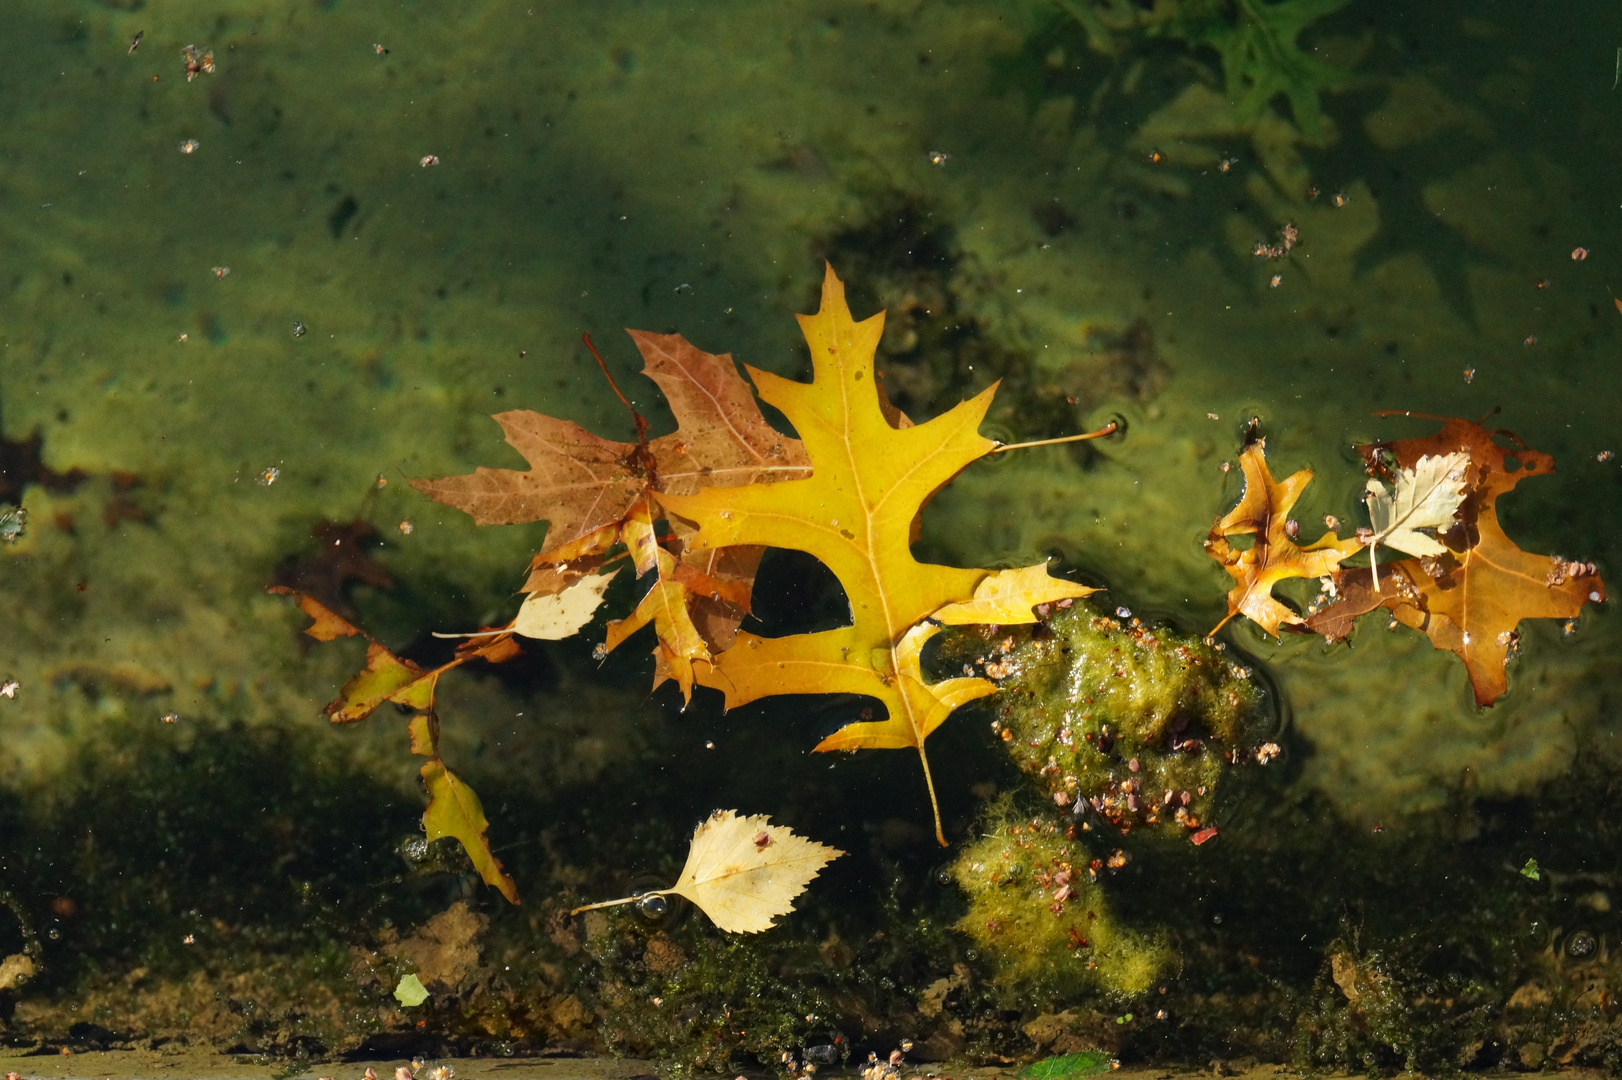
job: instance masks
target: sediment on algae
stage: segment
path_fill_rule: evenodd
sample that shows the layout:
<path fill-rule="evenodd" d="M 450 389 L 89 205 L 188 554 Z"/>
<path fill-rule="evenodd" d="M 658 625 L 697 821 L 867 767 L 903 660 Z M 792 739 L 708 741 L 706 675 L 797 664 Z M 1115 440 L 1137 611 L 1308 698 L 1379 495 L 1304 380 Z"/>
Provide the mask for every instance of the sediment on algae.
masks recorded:
<path fill-rule="evenodd" d="M 991 807 L 980 839 L 966 847 L 951 867 L 952 876 L 969 897 L 969 911 L 956 926 L 994 954 L 1001 982 L 1036 985 L 1055 992 L 1090 990 L 1121 998 L 1141 995 L 1172 966 L 1173 955 L 1162 936 L 1140 933 L 1119 923 L 1088 865 L 1091 858 L 1088 848 L 1074 839 L 1074 831 L 1050 814 L 1022 815 L 1012 797 L 1004 796 Z"/>
<path fill-rule="evenodd" d="M 1265 764 L 1278 754 L 1274 717 L 1252 671 L 1221 648 L 1167 627 L 1151 627 L 1125 613 L 1112 617 L 1084 603 L 1053 610 L 1035 626 L 962 632 L 943 646 L 942 660 L 1001 681 L 993 731 L 1035 789 L 1021 802 L 1007 797 L 988 809 L 981 839 L 967 847 L 954 864 L 952 874 L 969 897 L 970 911 L 957 926 L 995 954 L 1004 981 L 1098 990 L 1122 997 L 1141 993 L 1171 966 L 1173 955 L 1161 938 L 1127 929 L 1113 916 L 1102 881 L 1129 862 L 1128 838 L 1201 843 L 1213 836 L 1218 791 L 1233 772 Z"/>
<path fill-rule="evenodd" d="M 1229 656 L 1226 649 L 1167 627 L 1152 627 L 1129 615 L 1113 617 L 1080 602 L 1032 626 L 962 632 L 942 648 L 948 662 L 979 670 L 1002 685 L 992 726 L 1012 759 L 1056 808 L 1065 812 L 1080 832 L 1111 836 L 1196 837 L 1211 826 L 1219 788 L 1230 774 L 1268 763 L 1279 753 L 1271 704 L 1248 665 Z"/>

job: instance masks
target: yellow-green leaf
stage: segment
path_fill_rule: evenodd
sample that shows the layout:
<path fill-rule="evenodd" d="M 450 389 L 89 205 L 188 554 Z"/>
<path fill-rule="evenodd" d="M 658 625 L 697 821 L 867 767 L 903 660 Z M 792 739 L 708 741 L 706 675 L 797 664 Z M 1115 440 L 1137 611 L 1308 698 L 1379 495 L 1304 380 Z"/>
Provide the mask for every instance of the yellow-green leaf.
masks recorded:
<path fill-rule="evenodd" d="M 514 905 L 520 903 L 515 883 L 491 851 L 486 834 L 488 826 L 480 801 L 475 792 L 446 768 L 442 760 L 436 756 L 422 766 L 421 775 L 430 797 L 430 803 L 423 816 L 423 825 L 429 842 L 448 836 L 456 838 L 463 846 L 484 881 L 499 890 Z"/>

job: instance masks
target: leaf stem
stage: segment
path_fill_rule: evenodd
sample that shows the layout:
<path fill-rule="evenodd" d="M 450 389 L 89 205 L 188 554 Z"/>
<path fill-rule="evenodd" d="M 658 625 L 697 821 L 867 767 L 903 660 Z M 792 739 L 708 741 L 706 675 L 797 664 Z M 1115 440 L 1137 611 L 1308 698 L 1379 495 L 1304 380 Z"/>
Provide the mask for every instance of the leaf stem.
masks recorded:
<path fill-rule="evenodd" d="M 632 416 L 636 429 L 639 444 L 645 444 L 647 431 L 649 426 L 648 422 L 630 403 L 615 382 L 604 361 L 596 349 L 588 333 L 583 333 L 582 340 L 595 359 L 613 391 Z"/>
<path fill-rule="evenodd" d="M 917 747 L 926 781 L 934 822 L 936 838 L 941 847 L 949 847 L 944 835 L 939 808 L 927 755 L 921 738 Z"/>
<path fill-rule="evenodd" d="M 572 917 L 582 912 L 607 908 L 636 902 L 649 896 L 657 895 L 661 896 L 673 894 L 674 890 L 655 890 L 628 897 L 585 905 L 573 909 L 568 913 Z"/>
<path fill-rule="evenodd" d="M 1106 426 L 1093 432 L 1041 440 L 1030 441 L 1008 444 L 998 443 L 989 453 L 1000 453 L 1012 450 L 1085 441 L 1109 436 L 1121 429 L 1119 421 L 1111 420 Z"/>

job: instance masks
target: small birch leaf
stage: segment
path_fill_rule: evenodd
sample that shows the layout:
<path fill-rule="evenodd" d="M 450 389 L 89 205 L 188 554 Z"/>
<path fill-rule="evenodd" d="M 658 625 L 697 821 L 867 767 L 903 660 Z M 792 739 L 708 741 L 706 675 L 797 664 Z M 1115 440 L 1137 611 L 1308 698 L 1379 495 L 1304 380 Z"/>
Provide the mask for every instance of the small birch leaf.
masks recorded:
<path fill-rule="evenodd" d="M 1377 548 L 1382 544 L 1412 555 L 1432 557 L 1445 554 L 1448 549 L 1432 536 L 1416 531 L 1423 528 L 1441 529 L 1451 525 L 1465 495 L 1465 477 L 1471 460 L 1469 453 L 1461 452 L 1421 457 L 1412 468 L 1398 468 L 1394 488 L 1388 489 L 1377 480 L 1368 480 L 1366 502 L 1374 532 L 1369 542 L 1373 580 L 1378 592 Z"/>
<path fill-rule="evenodd" d="M 549 594 L 533 593 L 524 601 L 511 628 L 518 635 L 539 640 L 561 640 L 572 636 L 589 623 L 603 601 L 605 589 L 619 572 L 617 568 L 606 573 L 587 574 L 558 592 Z"/>
<path fill-rule="evenodd" d="M 724 932 L 753 933 L 769 929 L 777 917 L 793 911 L 793 902 L 828 862 L 845 852 L 798 836 L 786 827 L 770 825 L 767 815 L 738 816 L 734 810 L 717 811 L 696 828 L 686 864 L 676 886 L 641 896 L 677 894 L 686 898 L 701 910 Z M 574 909 L 573 913 L 634 902 L 641 897 L 629 897 Z"/>
<path fill-rule="evenodd" d="M 415 1007 L 424 1003 L 428 998 L 428 992 L 415 973 L 402 976 L 392 994 L 403 1007 Z"/>

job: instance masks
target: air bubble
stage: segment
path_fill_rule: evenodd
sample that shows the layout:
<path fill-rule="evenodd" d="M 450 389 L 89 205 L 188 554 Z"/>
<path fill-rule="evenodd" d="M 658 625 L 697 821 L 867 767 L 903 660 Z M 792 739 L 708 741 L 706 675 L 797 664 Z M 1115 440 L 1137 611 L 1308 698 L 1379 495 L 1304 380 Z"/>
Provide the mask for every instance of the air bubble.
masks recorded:
<path fill-rule="evenodd" d="M 637 909 L 643 916 L 651 921 L 662 919 L 670 910 L 670 904 L 665 896 L 657 894 L 649 894 L 638 899 L 635 905 Z"/>
<path fill-rule="evenodd" d="M 1598 945 L 1596 938 L 1590 932 L 1578 930 L 1569 937 L 1566 944 L 1566 952 L 1571 958 L 1581 960 L 1589 958 L 1596 953 Z"/>

